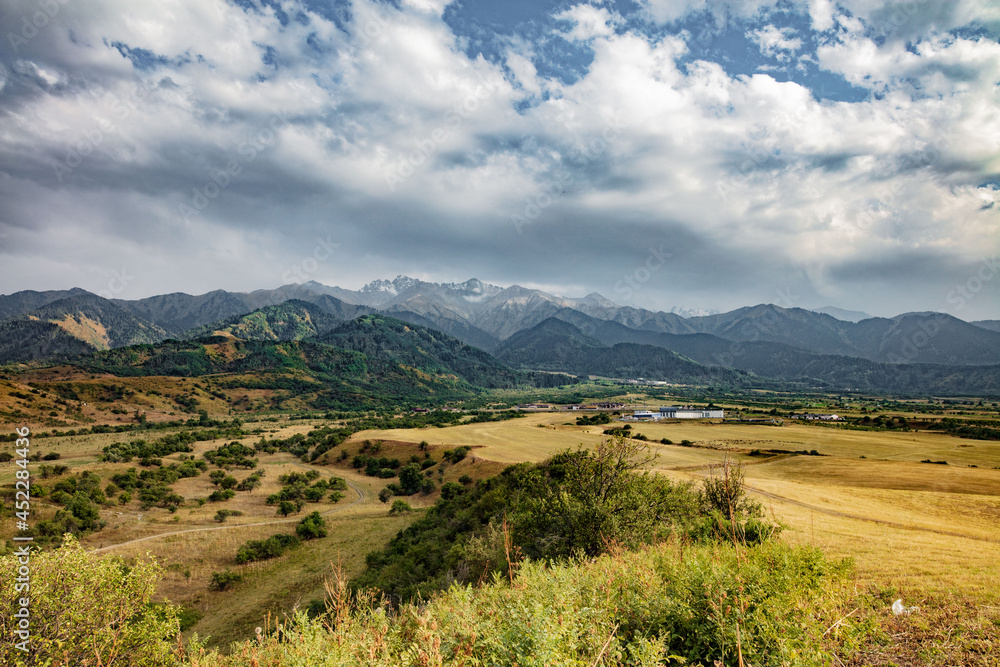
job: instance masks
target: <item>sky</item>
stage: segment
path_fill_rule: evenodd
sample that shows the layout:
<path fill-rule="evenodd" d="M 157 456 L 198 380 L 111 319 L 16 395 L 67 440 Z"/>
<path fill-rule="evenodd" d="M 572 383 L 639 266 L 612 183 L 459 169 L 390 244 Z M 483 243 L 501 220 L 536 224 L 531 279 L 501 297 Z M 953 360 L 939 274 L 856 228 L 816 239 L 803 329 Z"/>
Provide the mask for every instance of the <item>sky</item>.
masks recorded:
<path fill-rule="evenodd" d="M 354 0 L 0 0 L 0 293 L 77 287 L 128 300 L 170 292 L 247 291 L 309 280 L 349 288 L 401 274 L 436 282 L 460 282 L 473 277 L 502 286 L 517 284 L 575 298 L 595 291 L 620 304 L 667 310 L 673 307 L 722 311 L 759 303 L 810 308 L 831 305 L 881 316 L 935 310 L 968 320 L 1000 318 L 1000 3 L 995 0 L 868 0 L 556 2 L 549 0 Z"/>

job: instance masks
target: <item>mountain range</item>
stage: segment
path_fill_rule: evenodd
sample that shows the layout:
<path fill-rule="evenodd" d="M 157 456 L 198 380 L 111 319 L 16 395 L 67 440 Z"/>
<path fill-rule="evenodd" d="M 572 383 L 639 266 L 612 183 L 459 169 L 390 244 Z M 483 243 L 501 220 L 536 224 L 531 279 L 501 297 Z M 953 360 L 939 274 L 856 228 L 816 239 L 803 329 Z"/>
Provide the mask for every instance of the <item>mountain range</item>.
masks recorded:
<path fill-rule="evenodd" d="M 942 313 L 907 313 L 891 318 L 864 317 L 864 313 L 827 308 L 825 312 L 763 304 L 727 312 L 693 316 L 621 306 L 594 292 L 582 298 L 567 298 L 515 285 L 504 288 L 474 279 L 461 283 L 433 283 L 398 275 L 394 280 L 375 280 L 357 291 L 310 282 L 251 292 L 214 291 L 198 296 L 176 293 L 135 300 L 105 299 L 80 289 L 44 292 L 26 291 L 0 297 L 0 362 L 20 362 L 75 355 L 173 339 L 191 340 L 206 336 L 228 336 L 239 340 L 300 341 L 312 339 L 343 347 L 345 338 L 330 335 L 338 326 L 377 313 L 429 330 L 437 330 L 493 356 L 506 367 L 614 377 L 638 377 L 686 382 L 744 382 L 750 377 L 821 386 L 891 391 L 993 392 L 1000 362 L 1000 321 L 966 322 Z"/>

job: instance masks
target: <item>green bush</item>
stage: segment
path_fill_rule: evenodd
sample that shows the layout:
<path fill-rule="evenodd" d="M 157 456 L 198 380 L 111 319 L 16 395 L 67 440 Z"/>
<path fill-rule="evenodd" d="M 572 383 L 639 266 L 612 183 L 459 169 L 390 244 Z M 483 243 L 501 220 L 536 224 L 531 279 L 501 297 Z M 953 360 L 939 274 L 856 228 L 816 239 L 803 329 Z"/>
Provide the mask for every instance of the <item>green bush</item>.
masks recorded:
<path fill-rule="evenodd" d="M 231 516 L 242 516 L 244 512 L 237 510 L 221 509 L 217 511 L 217 512 L 214 518 L 215 521 L 220 523 L 225 522 L 226 519 Z"/>
<path fill-rule="evenodd" d="M 673 532 L 697 532 L 716 537 L 707 529 L 700 496 L 690 485 L 674 484 L 663 477 L 635 471 L 647 461 L 648 446 L 623 438 L 599 444 L 593 451 L 565 451 L 542 463 L 511 466 L 497 476 L 467 488 L 452 483 L 426 515 L 397 535 L 384 550 L 367 554 L 367 569 L 351 583 L 355 589 L 374 587 L 405 600 L 428 595 L 454 582 L 473 583 L 492 573 L 508 573 L 509 559 L 568 559 L 577 555 L 595 556 L 605 551 L 610 543 L 630 549 L 661 539 Z M 399 480 L 407 479 L 405 466 Z"/>
<path fill-rule="evenodd" d="M 249 540 L 240 547 L 236 556 L 236 564 L 243 564 L 254 561 L 266 560 L 278 557 L 283 554 L 285 550 L 296 547 L 300 544 L 299 540 L 295 535 L 281 534 L 275 534 L 265 540 Z"/>
<path fill-rule="evenodd" d="M 406 501 L 402 500 L 395 500 L 392 505 L 389 514 L 393 515 L 412 512 L 413 508 Z"/>
<path fill-rule="evenodd" d="M 151 558 L 141 558 L 129 563 L 120 557 L 100 556 L 82 548 L 73 536 L 66 536 L 59 550 L 48 552 L 33 551 L 30 557 L 30 653 L 16 649 L 19 600 L 25 594 L 15 590 L 14 582 L 20 565 L 14 553 L 0 558 L 0 604 L 0 664 L 20 667 L 24 665 L 142 665 L 152 667 L 172 665 L 171 643 L 179 630 L 176 607 L 151 604 L 162 570 Z"/>
<path fill-rule="evenodd" d="M 243 577 L 240 573 L 227 570 L 223 572 L 216 572 L 212 573 L 209 588 L 213 590 L 221 591 L 225 590 L 242 581 Z"/>
<path fill-rule="evenodd" d="M 231 489 L 227 489 L 223 490 L 217 490 L 212 492 L 208 497 L 208 502 L 223 502 L 232 498 L 235 496 L 235 492 Z"/>
<path fill-rule="evenodd" d="M 324 537 L 327 535 L 326 522 L 318 512 L 312 512 L 296 525 L 296 534 L 303 540 L 310 540 Z"/>

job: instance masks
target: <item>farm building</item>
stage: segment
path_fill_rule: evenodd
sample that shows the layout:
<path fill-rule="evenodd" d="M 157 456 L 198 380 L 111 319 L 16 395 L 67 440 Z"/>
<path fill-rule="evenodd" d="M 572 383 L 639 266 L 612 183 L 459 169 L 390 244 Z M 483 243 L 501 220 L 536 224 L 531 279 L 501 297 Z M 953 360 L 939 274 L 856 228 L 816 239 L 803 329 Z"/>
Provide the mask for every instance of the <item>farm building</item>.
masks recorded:
<path fill-rule="evenodd" d="M 677 407 L 671 406 L 665 406 L 659 408 L 659 419 L 720 419 L 724 418 L 724 411 L 721 409 L 715 409 L 699 408 L 688 406 Z"/>
<path fill-rule="evenodd" d="M 724 418 L 724 410 L 715 408 L 710 409 L 687 406 L 680 407 L 668 406 L 660 407 L 658 411 L 646 410 L 636 410 L 631 417 L 627 417 L 624 419 L 633 420 L 687 419 L 720 419 Z"/>

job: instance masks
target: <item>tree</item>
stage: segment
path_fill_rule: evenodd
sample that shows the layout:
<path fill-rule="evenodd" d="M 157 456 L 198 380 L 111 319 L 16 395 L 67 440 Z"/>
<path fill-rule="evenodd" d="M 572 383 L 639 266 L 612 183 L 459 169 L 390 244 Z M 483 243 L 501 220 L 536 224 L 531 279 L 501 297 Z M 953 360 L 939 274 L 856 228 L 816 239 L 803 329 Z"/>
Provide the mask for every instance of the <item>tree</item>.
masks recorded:
<path fill-rule="evenodd" d="M 283 516 L 287 516 L 290 514 L 298 512 L 301 508 L 295 502 L 291 501 L 281 501 L 277 512 Z"/>
<path fill-rule="evenodd" d="M 410 463 L 403 467 L 399 473 L 399 484 L 403 491 L 403 495 L 413 495 L 420 491 L 424 482 L 424 478 L 421 472 L 420 466 L 414 463 Z"/>

